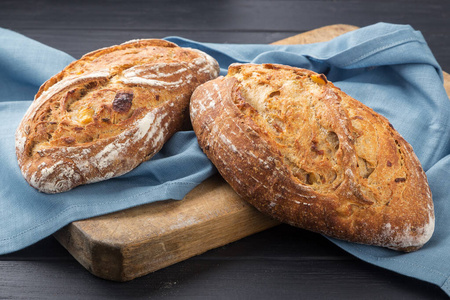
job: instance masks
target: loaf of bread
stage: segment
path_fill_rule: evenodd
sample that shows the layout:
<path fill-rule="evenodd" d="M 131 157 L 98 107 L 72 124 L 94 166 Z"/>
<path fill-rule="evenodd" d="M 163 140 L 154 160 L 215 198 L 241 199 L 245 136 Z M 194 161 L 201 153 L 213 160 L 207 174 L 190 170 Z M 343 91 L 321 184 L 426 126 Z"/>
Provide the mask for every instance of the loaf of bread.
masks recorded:
<path fill-rule="evenodd" d="M 87 54 L 67 67 L 42 85 L 16 131 L 16 152 L 19 165 L 23 175 L 30 185 L 42 192 L 53 193 L 63 192 L 80 185 L 104 180 L 124 174 L 150 158 L 161 149 L 164 143 L 185 124 L 189 124 L 189 102 L 191 94 L 197 86 L 219 75 L 219 65 L 212 57 L 198 50 L 180 47 L 164 40 L 149 39 L 131 41 L 124 44 L 98 50 Z"/>
<path fill-rule="evenodd" d="M 412 148 L 393 127 L 386 118 L 346 94 L 327 80 L 325 76 L 308 70 L 279 65 L 232 64 L 227 75 L 208 82 L 197 88 L 191 99 L 190 109 L 191 121 L 201 147 L 225 179 L 241 197 L 263 212 L 283 222 L 332 237 L 353 242 L 381 246 L 403 251 L 417 250 L 429 240 L 434 230 L 434 211 L 432 199 L 426 176 Z"/>

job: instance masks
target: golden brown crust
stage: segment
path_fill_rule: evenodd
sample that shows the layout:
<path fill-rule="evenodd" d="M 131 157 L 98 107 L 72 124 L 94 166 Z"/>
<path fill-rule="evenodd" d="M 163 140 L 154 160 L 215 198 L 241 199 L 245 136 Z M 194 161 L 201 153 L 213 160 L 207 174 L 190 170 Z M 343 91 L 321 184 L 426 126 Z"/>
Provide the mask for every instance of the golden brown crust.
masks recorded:
<path fill-rule="evenodd" d="M 16 152 L 20 168 L 26 180 L 34 187 L 43 192 L 54 193 L 66 191 L 78 185 L 99 181 L 124 174 L 154 155 L 173 134 L 182 127 L 188 117 L 188 107 L 191 94 L 198 85 L 216 77 L 219 71 L 218 63 L 206 54 L 197 50 L 179 47 L 173 43 L 161 40 L 136 40 L 119 45 L 97 50 L 85 55 L 65 68 L 42 85 L 16 132 Z"/>
<path fill-rule="evenodd" d="M 222 175 L 241 196 L 263 212 L 287 223 L 344 240 L 387 247 L 398 250 L 411 251 L 418 249 L 431 237 L 434 229 L 434 215 L 432 199 L 425 174 L 412 148 L 394 129 L 387 119 L 344 93 L 327 80 L 325 76 L 307 70 L 279 65 L 235 65 L 230 66 L 228 75 L 208 82 L 197 88 L 191 99 L 191 120 L 200 145 Z"/>

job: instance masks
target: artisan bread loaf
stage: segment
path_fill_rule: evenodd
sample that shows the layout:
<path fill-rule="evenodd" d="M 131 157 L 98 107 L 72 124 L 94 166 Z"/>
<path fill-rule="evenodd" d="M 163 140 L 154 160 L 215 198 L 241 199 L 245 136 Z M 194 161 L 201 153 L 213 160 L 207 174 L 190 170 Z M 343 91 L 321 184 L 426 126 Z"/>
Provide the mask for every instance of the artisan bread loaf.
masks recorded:
<path fill-rule="evenodd" d="M 241 197 L 263 212 L 283 222 L 343 240 L 386 247 L 398 250 L 411 251 L 418 249 L 428 241 L 434 231 L 434 212 L 432 198 L 425 174 L 412 148 L 393 127 L 386 118 L 346 94 L 327 80 L 325 76 L 308 70 L 279 65 L 234 64 L 230 66 L 227 76 L 210 81 L 197 88 L 191 99 L 190 109 L 191 121 L 201 147 L 225 179 Z"/>
<path fill-rule="evenodd" d="M 23 175 L 30 185 L 45 193 L 56 193 L 69 190 L 79 185 L 103 180 L 124 174 L 153 156 L 174 133 L 182 128 L 183 124 L 189 124 L 188 106 L 191 94 L 198 85 L 218 76 L 219 70 L 218 64 L 212 57 L 198 50 L 179 47 L 173 43 L 162 40 L 135 40 L 123 44 L 98 50 L 87 54 L 67 67 L 42 85 L 16 131 L 16 152 L 19 165 Z"/>

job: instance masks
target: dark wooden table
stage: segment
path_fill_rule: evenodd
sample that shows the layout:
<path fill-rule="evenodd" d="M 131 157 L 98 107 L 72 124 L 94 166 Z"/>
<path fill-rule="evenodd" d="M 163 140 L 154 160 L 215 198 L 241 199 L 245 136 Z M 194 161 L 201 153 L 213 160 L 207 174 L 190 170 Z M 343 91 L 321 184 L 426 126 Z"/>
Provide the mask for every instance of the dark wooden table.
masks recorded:
<path fill-rule="evenodd" d="M 281 225 L 126 283 L 116 283 L 97 278 L 83 268 L 53 237 L 49 237 L 23 250 L 0 257 L 0 299 L 36 299 L 144 298 L 307 299 L 447 299 L 446 295 L 436 286 L 382 269 L 356 259 L 319 235 L 285 225 Z M 338 23 L 364 26 L 379 22 L 409 24 L 423 33 L 431 49 L 444 70 L 450 71 L 450 0 L 390 0 L 368 1 L 359 0 L 309 1 L 258 1 L 254 0 L 230 1 L 182 1 L 31 1 L 1 0 L 0 5 L 0 27 L 8 28 L 68 53 L 77 58 L 89 51 L 135 38 L 159 38 L 175 35 L 205 42 L 234 43 L 269 43 L 319 27 Z"/>

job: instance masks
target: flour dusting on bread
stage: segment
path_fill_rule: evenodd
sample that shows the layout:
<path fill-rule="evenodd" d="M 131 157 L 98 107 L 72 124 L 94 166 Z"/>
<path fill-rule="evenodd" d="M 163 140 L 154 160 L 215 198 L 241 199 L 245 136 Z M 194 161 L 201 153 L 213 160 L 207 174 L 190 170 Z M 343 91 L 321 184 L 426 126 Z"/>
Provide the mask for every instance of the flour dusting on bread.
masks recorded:
<path fill-rule="evenodd" d="M 412 148 L 391 125 L 387 119 L 335 87 L 325 76 L 308 70 L 273 64 L 232 64 L 226 77 L 219 77 L 198 87 L 191 98 L 190 110 L 191 120 L 200 145 L 222 175 L 239 195 L 263 212 L 283 222 L 345 240 L 406 251 L 418 250 L 431 238 L 434 228 L 434 211 L 431 193 L 426 176 Z"/>
<path fill-rule="evenodd" d="M 190 96 L 197 86 L 218 76 L 219 70 L 218 64 L 212 57 L 200 51 L 181 47 L 163 40 L 135 40 L 121 45 L 104 48 L 91 52 L 71 64 L 42 85 L 16 132 L 16 152 L 20 168 L 26 180 L 34 187 L 40 191 L 48 193 L 56 193 L 69 190 L 79 185 L 96 182 L 118 176 L 130 171 L 159 151 L 167 140 L 187 122 Z"/>

